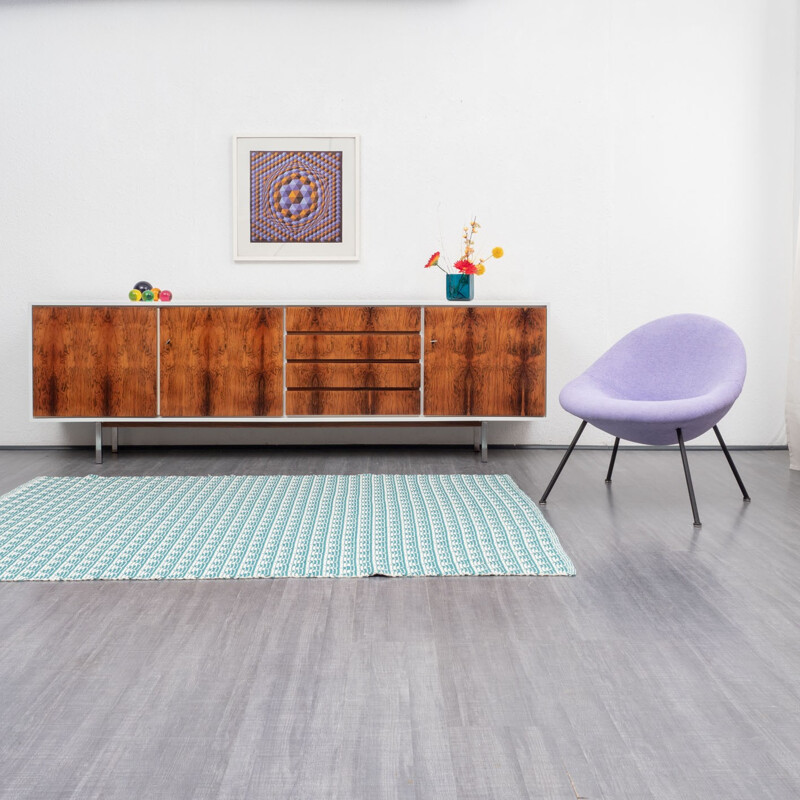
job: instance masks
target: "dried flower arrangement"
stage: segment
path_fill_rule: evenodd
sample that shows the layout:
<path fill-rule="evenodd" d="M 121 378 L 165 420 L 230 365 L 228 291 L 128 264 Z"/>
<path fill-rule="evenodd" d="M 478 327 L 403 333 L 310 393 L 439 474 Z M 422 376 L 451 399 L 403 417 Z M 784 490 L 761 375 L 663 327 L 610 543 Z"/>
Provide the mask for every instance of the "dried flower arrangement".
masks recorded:
<path fill-rule="evenodd" d="M 464 227 L 462 238 L 463 250 L 460 258 L 453 263 L 452 267 L 443 266 L 441 253 L 437 251 L 427 261 L 425 268 L 435 266 L 447 274 L 482 275 L 485 271 L 487 262 L 492 258 L 499 259 L 505 254 L 502 247 L 494 247 L 489 256 L 476 258 L 475 254 L 474 239 L 477 230 L 481 227 L 474 217 L 469 225 Z"/>

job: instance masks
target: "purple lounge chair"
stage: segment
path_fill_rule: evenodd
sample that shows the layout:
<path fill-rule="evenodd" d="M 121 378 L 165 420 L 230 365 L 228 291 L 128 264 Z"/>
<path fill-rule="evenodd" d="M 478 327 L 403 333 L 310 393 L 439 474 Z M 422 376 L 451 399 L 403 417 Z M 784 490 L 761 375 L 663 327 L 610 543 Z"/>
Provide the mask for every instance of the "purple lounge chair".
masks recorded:
<path fill-rule="evenodd" d="M 610 484 L 620 439 L 651 445 L 679 444 L 695 525 L 701 526 L 684 443 L 713 428 L 745 500 L 750 499 L 717 426 L 741 392 L 746 372 L 746 358 L 743 344 L 734 331 L 717 319 L 695 314 L 679 314 L 658 319 L 635 329 L 615 344 L 582 374 L 564 387 L 559 398 L 562 408 L 583 420 L 539 503 L 544 504 L 588 422 L 616 437 L 606 480 Z"/>

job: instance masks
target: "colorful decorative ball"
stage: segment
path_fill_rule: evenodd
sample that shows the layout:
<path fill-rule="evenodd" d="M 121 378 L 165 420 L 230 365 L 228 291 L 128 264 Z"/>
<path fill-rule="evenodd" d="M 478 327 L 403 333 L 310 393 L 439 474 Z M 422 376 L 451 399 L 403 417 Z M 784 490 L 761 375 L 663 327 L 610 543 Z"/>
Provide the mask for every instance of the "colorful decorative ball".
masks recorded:
<path fill-rule="evenodd" d="M 142 301 L 152 302 L 154 299 L 154 293 L 150 288 L 142 292 Z"/>
<path fill-rule="evenodd" d="M 172 298 L 172 292 L 169 290 L 161 290 L 160 292 L 159 299 L 164 302 L 169 302 Z"/>
<path fill-rule="evenodd" d="M 134 289 L 142 293 L 153 288 L 149 282 L 145 281 L 140 281 L 135 284 Z"/>
<path fill-rule="evenodd" d="M 134 289 L 129 292 L 128 296 L 131 301 L 141 301 L 143 295 L 138 289 Z"/>
<path fill-rule="evenodd" d="M 160 289 L 156 287 L 153 287 L 152 291 L 154 296 L 154 298 L 153 296 L 154 301 L 159 301 Z"/>

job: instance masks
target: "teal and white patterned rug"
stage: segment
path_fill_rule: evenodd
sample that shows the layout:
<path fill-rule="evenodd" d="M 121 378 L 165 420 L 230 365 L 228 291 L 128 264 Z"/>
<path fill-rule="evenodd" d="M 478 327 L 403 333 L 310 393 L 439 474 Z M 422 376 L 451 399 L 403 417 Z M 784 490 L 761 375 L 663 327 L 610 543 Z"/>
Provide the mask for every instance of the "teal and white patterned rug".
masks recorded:
<path fill-rule="evenodd" d="M 0 580 L 184 579 L 205 578 L 490 575 L 575 575 L 574 567 L 537 507 L 507 475 L 365 475 L 157 477 L 39 477 L 0 498 Z"/>

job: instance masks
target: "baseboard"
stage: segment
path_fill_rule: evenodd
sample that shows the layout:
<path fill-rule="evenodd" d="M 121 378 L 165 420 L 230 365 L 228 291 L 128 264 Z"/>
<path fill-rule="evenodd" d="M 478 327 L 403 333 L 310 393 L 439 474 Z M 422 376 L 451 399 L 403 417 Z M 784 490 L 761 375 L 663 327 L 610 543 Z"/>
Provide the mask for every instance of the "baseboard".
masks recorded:
<path fill-rule="evenodd" d="M 728 451 L 759 451 L 788 450 L 788 445 L 728 445 Z M 569 445 L 501 445 L 489 445 L 496 449 L 528 449 L 551 450 L 566 450 Z M 636 444 L 624 445 L 620 444 L 617 450 L 655 450 L 659 451 L 677 449 L 678 445 L 640 445 Z M 720 445 L 686 445 L 686 450 L 701 451 L 721 451 Z M 577 445 L 575 450 L 594 450 L 611 451 L 613 445 Z"/>
<path fill-rule="evenodd" d="M 248 445 L 236 444 L 186 444 L 174 445 L 164 444 L 142 445 L 126 445 L 120 449 L 126 451 L 162 449 L 188 450 L 195 449 L 225 448 L 259 450 L 270 448 L 303 449 L 335 448 L 368 449 L 382 448 L 429 449 L 473 449 L 473 444 L 377 444 L 359 443 L 349 444 L 323 443 L 311 444 Z M 79 451 L 94 450 L 94 445 L 0 445 L 0 451 Z M 568 445 L 524 444 L 497 444 L 489 443 L 489 450 L 547 450 L 562 451 L 567 449 Z M 788 445 L 728 445 L 728 449 L 732 451 L 788 451 Z M 677 445 L 652 446 L 632 444 L 619 446 L 618 450 L 675 450 Z M 611 451 L 612 445 L 579 445 L 574 449 L 589 451 Z M 696 451 L 720 451 L 719 445 L 687 445 L 687 450 Z"/>

